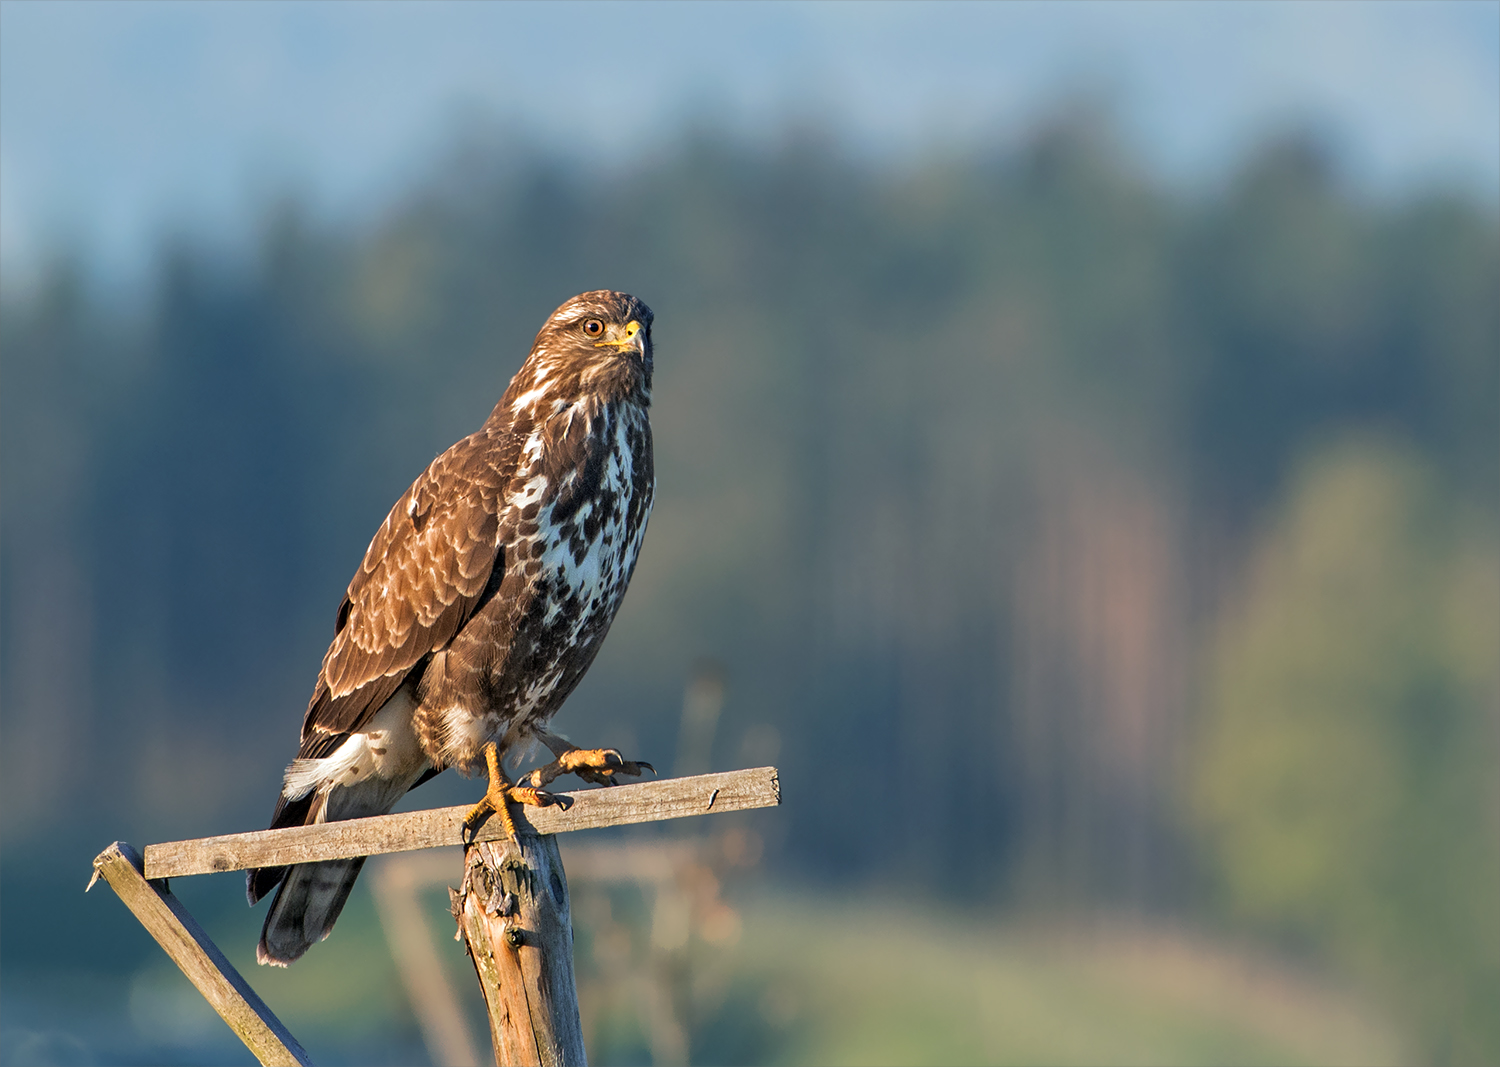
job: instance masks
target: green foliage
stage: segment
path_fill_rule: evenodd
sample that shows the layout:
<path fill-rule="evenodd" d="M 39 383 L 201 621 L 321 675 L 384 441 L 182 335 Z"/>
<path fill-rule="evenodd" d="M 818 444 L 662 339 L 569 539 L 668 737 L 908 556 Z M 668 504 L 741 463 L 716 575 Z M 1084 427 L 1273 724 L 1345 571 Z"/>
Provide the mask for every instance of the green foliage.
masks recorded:
<path fill-rule="evenodd" d="M 1500 735 L 1500 556 L 1490 524 L 1480 539 L 1450 495 L 1411 452 L 1365 441 L 1330 447 L 1309 458 L 1263 547 L 1239 615 L 1223 628 L 1216 645 L 1203 748 L 1194 772 L 1198 808 L 1233 912 L 1326 952 L 1377 984 L 1418 1026 L 1433 1060 L 1493 1063 L 1500 1051 L 1500 771 L 1496 748 Z"/>

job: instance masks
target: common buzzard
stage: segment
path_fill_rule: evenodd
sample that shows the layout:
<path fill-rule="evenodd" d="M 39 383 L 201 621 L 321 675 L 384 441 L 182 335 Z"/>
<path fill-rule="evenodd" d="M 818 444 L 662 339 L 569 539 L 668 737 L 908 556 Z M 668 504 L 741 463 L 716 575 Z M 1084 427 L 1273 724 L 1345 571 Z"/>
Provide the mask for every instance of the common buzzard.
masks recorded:
<path fill-rule="evenodd" d="M 650 768 L 610 749 L 580 750 L 547 729 L 549 721 L 576 686 L 599 650 L 633 574 L 653 500 L 654 478 L 650 418 L 653 312 L 633 296 L 608 290 L 584 293 L 559 306 L 539 332 L 528 357 L 482 427 L 441 454 L 399 499 L 377 531 L 338 609 L 334 634 L 305 715 L 298 758 L 287 768 L 270 826 L 277 828 L 387 813 L 408 790 L 447 768 L 489 772 L 489 788 L 465 823 L 472 828 L 492 812 L 514 833 L 505 800 L 545 805 L 552 798 L 541 787 L 568 771 L 603 785 Z M 287 965 L 331 931 L 364 861 L 356 858 L 249 871 L 246 888 L 252 905 L 279 885 L 256 952 L 262 964 Z M 527 750 L 537 739 L 557 758 L 513 785 L 500 767 L 507 753 Z"/>

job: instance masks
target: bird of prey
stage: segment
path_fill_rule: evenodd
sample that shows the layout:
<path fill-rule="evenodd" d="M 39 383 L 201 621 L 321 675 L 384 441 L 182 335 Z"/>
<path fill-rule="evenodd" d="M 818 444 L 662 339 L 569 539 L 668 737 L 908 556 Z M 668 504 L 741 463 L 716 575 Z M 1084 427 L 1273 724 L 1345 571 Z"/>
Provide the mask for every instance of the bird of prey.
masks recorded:
<path fill-rule="evenodd" d="M 334 633 L 303 720 L 298 758 L 287 768 L 270 827 L 277 828 L 384 814 L 410 789 L 447 768 L 488 772 L 489 789 L 465 820 L 471 830 L 492 813 L 514 834 L 506 801 L 548 804 L 543 787 L 563 772 L 603 785 L 650 768 L 611 749 L 580 750 L 546 727 L 597 655 L 633 574 L 653 500 L 654 474 L 649 408 L 652 373 L 651 309 L 629 294 L 603 290 L 580 294 L 559 307 L 540 329 L 528 357 L 481 428 L 441 454 L 396 502 L 373 539 L 338 608 Z M 364 861 L 355 858 L 249 871 L 246 888 L 252 905 L 278 886 L 256 951 L 260 963 L 285 966 L 330 933 Z M 538 740 L 557 758 L 513 784 L 501 768 L 507 754 L 528 751 Z"/>

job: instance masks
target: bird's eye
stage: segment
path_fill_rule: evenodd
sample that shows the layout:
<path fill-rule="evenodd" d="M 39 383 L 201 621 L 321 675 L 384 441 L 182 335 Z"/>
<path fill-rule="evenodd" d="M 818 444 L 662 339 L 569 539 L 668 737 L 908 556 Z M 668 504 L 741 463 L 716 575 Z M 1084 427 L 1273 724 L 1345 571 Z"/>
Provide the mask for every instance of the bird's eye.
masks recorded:
<path fill-rule="evenodd" d="M 598 336 L 602 334 L 604 330 L 604 325 L 599 319 L 589 319 L 584 323 L 583 328 L 586 334 L 590 336 Z"/>

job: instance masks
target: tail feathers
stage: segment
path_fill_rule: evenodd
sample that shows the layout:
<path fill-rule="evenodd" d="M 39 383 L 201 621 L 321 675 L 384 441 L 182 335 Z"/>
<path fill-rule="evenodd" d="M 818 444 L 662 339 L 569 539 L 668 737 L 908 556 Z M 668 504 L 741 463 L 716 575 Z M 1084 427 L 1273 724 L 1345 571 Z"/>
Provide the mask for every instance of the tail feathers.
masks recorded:
<path fill-rule="evenodd" d="M 371 721 L 371 731 L 345 735 L 317 735 L 304 740 L 297 760 L 290 766 L 272 818 L 272 828 L 314 824 L 387 814 L 429 767 L 413 736 L 410 744 L 390 745 L 388 738 L 409 727 L 410 699 L 402 703 L 390 700 Z M 257 951 L 259 962 L 285 966 L 302 956 L 310 946 L 328 935 L 344 906 L 365 859 L 350 858 L 247 871 L 247 895 L 252 905 L 280 885 L 269 909 Z"/>
<path fill-rule="evenodd" d="M 364 857 L 298 865 L 287 869 L 284 879 L 269 910 L 257 949 L 258 963 L 285 966 L 302 956 L 311 945 L 327 937 L 344 906 L 364 863 Z"/>

